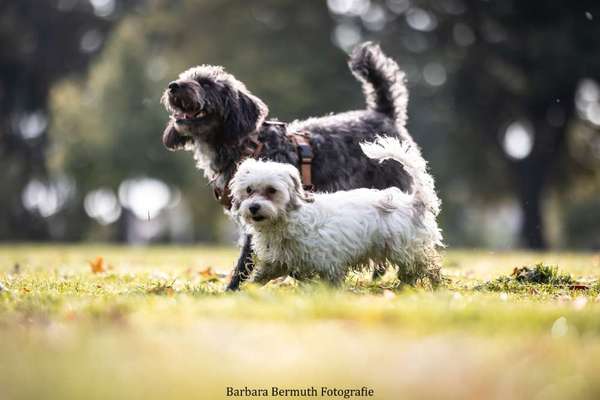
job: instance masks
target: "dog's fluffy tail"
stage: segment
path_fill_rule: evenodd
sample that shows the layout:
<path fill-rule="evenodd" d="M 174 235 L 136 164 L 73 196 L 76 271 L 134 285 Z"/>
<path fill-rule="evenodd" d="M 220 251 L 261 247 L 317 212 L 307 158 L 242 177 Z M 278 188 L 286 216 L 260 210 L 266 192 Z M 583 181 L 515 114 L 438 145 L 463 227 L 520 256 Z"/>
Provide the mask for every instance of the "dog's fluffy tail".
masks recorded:
<path fill-rule="evenodd" d="M 423 207 L 430 210 L 435 217 L 439 214 L 441 203 L 435 191 L 434 182 L 433 178 L 427 171 L 427 163 L 423 158 L 418 147 L 414 144 L 406 141 L 402 142 L 398 139 L 394 137 L 384 136 L 378 136 L 374 142 L 365 142 L 360 144 L 362 150 L 369 158 L 377 160 L 381 162 L 388 159 L 392 159 L 402 164 L 406 171 L 410 174 L 413 179 L 413 195 L 416 202 L 421 203 Z"/>
<path fill-rule="evenodd" d="M 350 70 L 362 84 L 368 109 L 382 113 L 393 119 L 399 128 L 404 128 L 406 123 L 407 115 L 408 91 L 405 84 L 405 74 L 399 68 L 397 63 L 389 57 L 385 56 L 379 46 L 370 42 L 365 42 L 355 47 L 349 61 Z"/>

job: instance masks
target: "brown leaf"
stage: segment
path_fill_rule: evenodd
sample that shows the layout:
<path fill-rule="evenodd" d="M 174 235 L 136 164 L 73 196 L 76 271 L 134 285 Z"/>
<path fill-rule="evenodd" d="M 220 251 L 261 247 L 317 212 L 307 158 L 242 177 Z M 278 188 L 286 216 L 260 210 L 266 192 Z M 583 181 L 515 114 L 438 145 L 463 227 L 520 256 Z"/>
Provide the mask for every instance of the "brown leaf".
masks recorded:
<path fill-rule="evenodd" d="M 212 267 L 209 266 L 199 271 L 199 274 L 204 278 L 208 279 L 216 277 L 216 273 L 214 271 Z"/>
<path fill-rule="evenodd" d="M 576 284 L 571 284 L 569 287 L 569 289 L 574 290 L 587 290 L 591 288 L 589 287 L 591 286 L 580 283 L 574 283 Z"/>
<path fill-rule="evenodd" d="M 94 260 L 89 262 L 89 264 L 91 268 L 92 273 L 98 273 L 105 272 L 103 258 L 99 256 Z"/>

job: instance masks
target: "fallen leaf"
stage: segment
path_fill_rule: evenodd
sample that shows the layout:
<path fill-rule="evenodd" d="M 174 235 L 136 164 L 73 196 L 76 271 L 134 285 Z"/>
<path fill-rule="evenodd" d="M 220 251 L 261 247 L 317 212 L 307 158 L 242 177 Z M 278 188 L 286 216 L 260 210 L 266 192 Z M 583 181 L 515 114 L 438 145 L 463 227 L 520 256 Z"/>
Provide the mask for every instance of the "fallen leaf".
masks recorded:
<path fill-rule="evenodd" d="M 77 314 L 73 311 L 69 311 L 65 316 L 66 319 L 72 321 L 77 319 Z"/>
<path fill-rule="evenodd" d="M 590 289 L 590 286 L 584 284 L 578 283 L 577 284 L 573 284 L 569 286 L 569 289 L 574 290 L 586 290 Z"/>
<path fill-rule="evenodd" d="M 199 275 L 204 279 L 207 280 L 211 280 L 218 279 L 218 277 L 212 267 L 209 266 L 199 271 Z"/>
<path fill-rule="evenodd" d="M 99 256 L 100 257 L 96 257 L 96 259 L 92 261 L 88 261 L 91 268 L 92 273 L 98 273 L 105 272 L 104 264 L 103 262 L 103 258 Z"/>
<path fill-rule="evenodd" d="M 28 288 L 27 287 L 23 287 L 22 290 L 22 292 L 27 293 L 31 292 L 32 291 Z"/>

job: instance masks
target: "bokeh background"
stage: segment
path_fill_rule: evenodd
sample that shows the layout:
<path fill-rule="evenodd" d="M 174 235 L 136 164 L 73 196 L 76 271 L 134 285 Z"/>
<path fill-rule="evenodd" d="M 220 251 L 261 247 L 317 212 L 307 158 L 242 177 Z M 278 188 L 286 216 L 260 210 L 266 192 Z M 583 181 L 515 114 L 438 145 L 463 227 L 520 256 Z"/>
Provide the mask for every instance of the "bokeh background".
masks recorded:
<path fill-rule="evenodd" d="M 346 67 L 347 53 L 359 41 L 374 40 L 405 69 L 410 87 L 409 128 L 430 163 L 444 205 L 440 221 L 449 245 L 458 247 L 600 249 L 600 3 L 596 0 L 338 0 L 318 1 L 274 0 L 1 0 L 0 9 L 0 241 L 102 241 L 136 243 L 176 242 L 180 243 L 231 242 L 236 232 L 210 193 L 189 152 L 168 152 L 161 144 L 161 133 L 168 116 L 158 101 L 165 85 L 184 69 L 197 64 L 222 64 L 270 106 L 272 116 L 284 121 L 363 107 L 364 102 L 360 87 Z"/>

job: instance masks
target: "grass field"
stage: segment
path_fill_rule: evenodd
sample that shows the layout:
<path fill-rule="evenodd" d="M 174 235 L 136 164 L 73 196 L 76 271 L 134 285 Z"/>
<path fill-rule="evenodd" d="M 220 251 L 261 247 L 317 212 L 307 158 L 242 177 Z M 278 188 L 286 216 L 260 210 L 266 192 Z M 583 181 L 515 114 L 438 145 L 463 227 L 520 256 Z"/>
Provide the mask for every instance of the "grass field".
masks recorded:
<path fill-rule="evenodd" d="M 450 251 L 445 254 L 444 273 L 449 281 L 439 290 L 399 287 L 390 274 L 375 285 L 365 276 L 352 276 L 341 289 L 334 290 L 314 284 L 298 286 L 294 281 L 273 282 L 264 288 L 250 287 L 239 293 L 222 293 L 228 271 L 236 256 L 235 248 L 175 247 L 128 248 L 100 246 L 15 246 L 0 246 L 0 399 L 200 399 L 225 398 L 227 387 L 300 389 L 305 387 L 350 389 L 366 387 L 374 390 L 374 398 L 523 399 L 600 398 L 600 284 L 600 254 Z M 556 266 L 573 277 L 548 284 L 535 284 L 508 278 L 514 268 L 539 263 Z"/>

